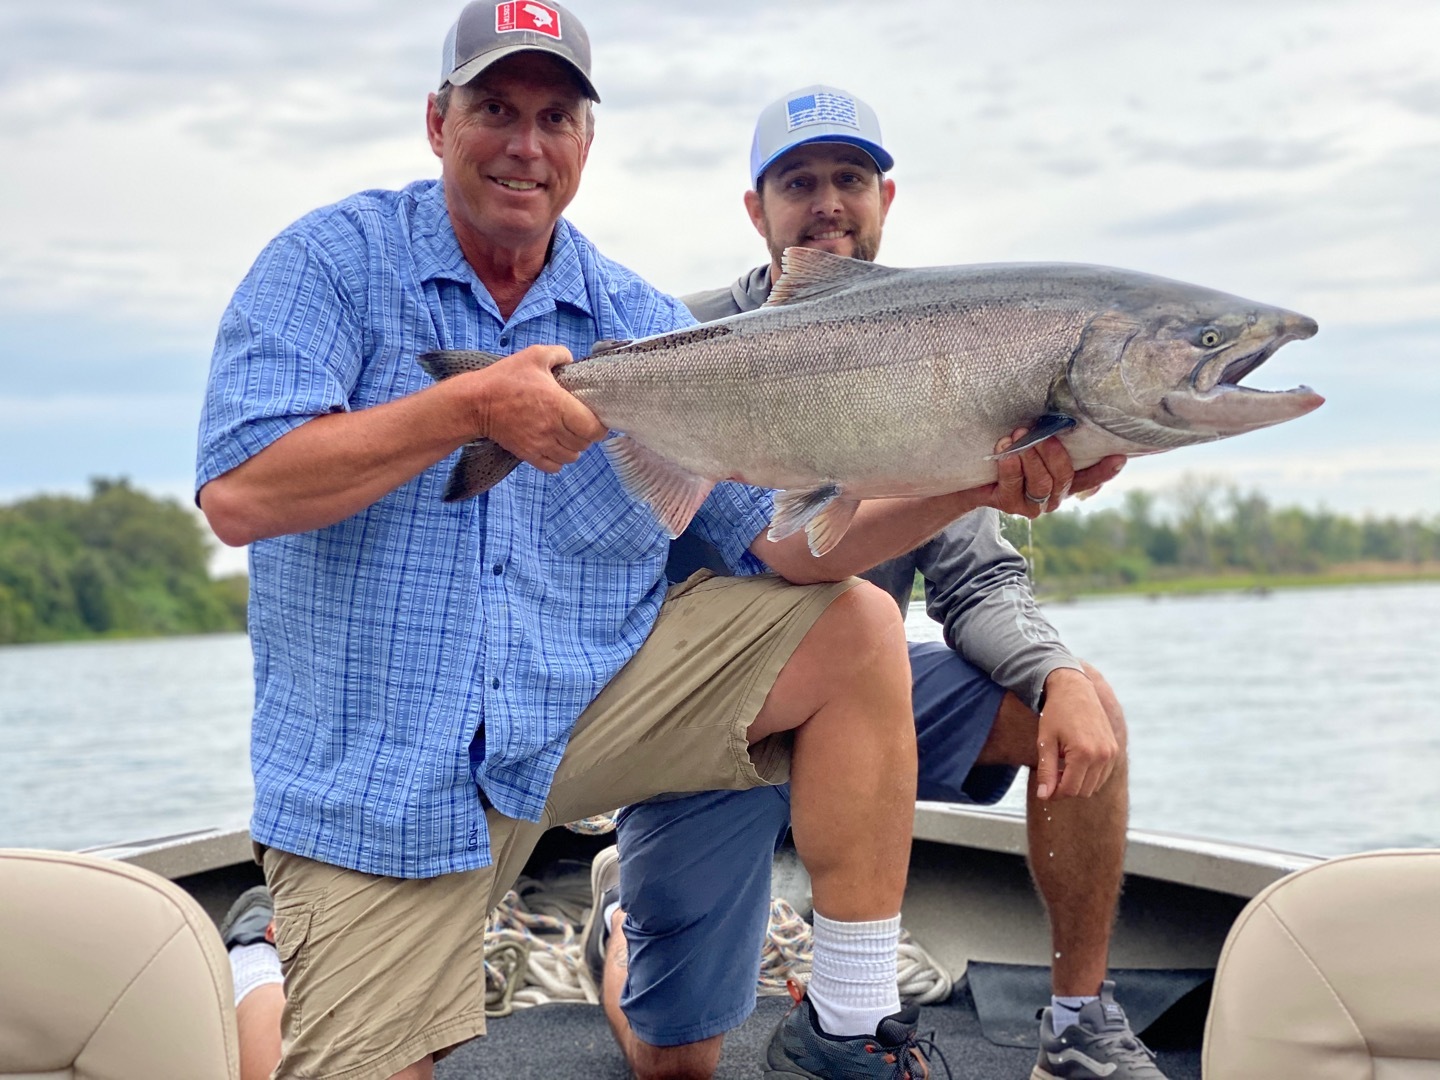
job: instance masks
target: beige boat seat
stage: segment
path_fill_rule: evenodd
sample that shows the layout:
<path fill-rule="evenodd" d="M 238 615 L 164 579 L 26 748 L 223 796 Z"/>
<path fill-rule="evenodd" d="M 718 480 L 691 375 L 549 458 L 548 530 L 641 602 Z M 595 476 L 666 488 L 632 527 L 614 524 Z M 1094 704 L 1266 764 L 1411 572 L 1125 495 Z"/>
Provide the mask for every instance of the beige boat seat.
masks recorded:
<path fill-rule="evenodd" d="M 1219 959 L 1201 1055 L 1205 1080 L 1440 1080 L 1440 849 L 1378 851 L 1336 858 L 1286 876 L 1255 896 L 1233 924 Z"/>
<path fill-rule="evenodd" d="M 198 903 L 179 887 L 153 873 L 110 860 L 67 852 L 0 849 L 0 1077 L 42 1080 L 233 1080 L 240 1075 L 229 962 L 215 926 Z"/>

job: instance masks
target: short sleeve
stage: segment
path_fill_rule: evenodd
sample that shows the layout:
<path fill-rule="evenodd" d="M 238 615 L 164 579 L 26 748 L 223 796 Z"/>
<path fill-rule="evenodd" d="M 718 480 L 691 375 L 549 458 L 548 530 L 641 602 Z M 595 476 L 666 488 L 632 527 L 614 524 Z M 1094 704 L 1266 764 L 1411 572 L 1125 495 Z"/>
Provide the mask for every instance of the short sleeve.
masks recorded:
<path fill-rule="evenodd" d="M 361 320 L 340 272 L 318 243 L 306 237 L 286 232 L 264 249 L 222 315 L 212 358 L 199 432 L 196 489 L 238 466 L 305 421 L 330 412 L 347 411 L 362 363 Z"/>

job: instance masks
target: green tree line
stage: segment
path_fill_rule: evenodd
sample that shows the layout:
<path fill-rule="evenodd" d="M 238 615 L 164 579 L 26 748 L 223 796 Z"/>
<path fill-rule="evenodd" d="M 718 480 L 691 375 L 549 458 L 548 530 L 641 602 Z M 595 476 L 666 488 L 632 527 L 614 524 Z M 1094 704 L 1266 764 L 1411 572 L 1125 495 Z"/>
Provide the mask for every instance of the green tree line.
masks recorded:
<path fill-rule="evenodd" d="M 173 500 L 156 498 L 134 488 L 124 479 L 95 479 L 88 497 L 38 496 L 0 507 L 0 644 L 110 636 L 135 636 L 243 630 L 247 585 L 244 575 L 212 580 L 207 569 L 212 540 L 195 511 Z M 1351 570 L 1440 576 L 1440 519 L 1352 518 L 1322 510 L 1272 507 L 1262 496 L 1191 478 L 1167 496 L 1130 490 L 1120 508 L 1100 511 L 1063 510 L 1030 523 L 1019 517 L 1006 520 L 1006 536 L 1030 558 L 1040 590 L 1072 592 L 1153 585 L 1195 578 L 1324 576 Z"/>
<path fill-rule="evenodd" d="M 173 500 L 159 499 L 131 487 L 125 479 L 94 479 L 89 498 L 43 495 L 0 507 L 0 644 L 113 636 L 138 636 L 243 630 L 247 585 L 244 576 L 213 580 L 207 569 L 212 540 L 194 511 Z"/>
<path fill-rule="evenodd" d="M 1263 496 L 1189 477 L 1166 497 L 1139 490 L 1127 492 L 1121 508 L 1090 512 L 1077 508 L 1045 515 L 1028 528 L 1025 518 L 1006 519 L 1005 536 L 1028 556 L 1041 589 L 1067 591 L 1114 588 L 1194 578 L 1248 576 L 1252 578 L 1382 574 L 1440 575 L 1440 517 L 1407 519 L 1365 517 L 1358 520 L 1328 511 L 1273 507 Z"/>

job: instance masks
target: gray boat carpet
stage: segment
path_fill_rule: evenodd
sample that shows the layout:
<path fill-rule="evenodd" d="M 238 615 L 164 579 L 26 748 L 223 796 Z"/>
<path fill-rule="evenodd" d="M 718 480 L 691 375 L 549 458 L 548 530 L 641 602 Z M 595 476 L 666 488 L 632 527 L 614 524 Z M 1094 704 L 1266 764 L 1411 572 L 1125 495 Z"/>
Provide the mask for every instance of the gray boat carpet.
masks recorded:
<path fill-rule="evenodd" d="M 984 1036 L 997 1045 L 1034 1049 L 1038 1046 L 1037 1005 L 1049 1003 L 1051 969 L 1043 966 L 969 961 L 965 972 Z M 1113 969 L 1108 975 L 1116 984 L 1115 998 L 1124 1009 L 1133 1030 L 1142 1037 L 1166 1013 L 1193 992 L 1212 981 L 1213 969 L 1154 970 L 1146 969 Z"/>
<path fill-rule="evenodd" d="M 437 1080 L 627 1080 L 628 1072 L 598 1006 L 555 1004 L 524 1010 L 491 1023 L 490 1034 L 459 1048 L 436 1067 Z M 984 1037 L 969 988 L 962 983 L 946 1004 L 924 1007 L 921 1018 L 921 1033 L 932 1031 L 955 1080 L 1027 1080 L 1035 1061 L 1035 1050 L 995 1045 Z M 716 1080 L 753 1080 L 761 1076 L 764 1048 L 773 1029 L 789 1007 L 789 997 L 763 998 L 745 1025 L 728 1035 Z M 1145 1040 L 1158 1052 L 1159 1064 L 1170 1080 L 1200 1080 L 1199 1038 L 1193 1021 L 1169 1024 L 1167 1030 L 1157 1032 L 1176 1010 L 1171 1009 Z M 946 1076 L 937 1059 L 930 1064 L 932 1080 Z M 1047 988 L 1041 1000 L 1049 1000 Z"/>

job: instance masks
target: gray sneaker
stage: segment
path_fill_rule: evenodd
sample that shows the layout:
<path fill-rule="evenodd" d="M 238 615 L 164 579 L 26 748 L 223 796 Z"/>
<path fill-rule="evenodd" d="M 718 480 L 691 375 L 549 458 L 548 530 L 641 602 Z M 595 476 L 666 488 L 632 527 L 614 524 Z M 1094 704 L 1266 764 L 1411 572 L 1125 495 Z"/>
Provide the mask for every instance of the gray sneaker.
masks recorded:
<path fill-rule="evenodd" d="M 592 905 L 581 933 L 582 956 L 597 996 L 600 996 L 610 929 L 603 915 L 605 909 L 619 898 L 620 869 L 618 847 L 611 845 L 601 850 L 592 860 L 591 877 Z"/>
<path fill-rule="evenodd" d="M 227 951 L 238 945 L 250 945 L 262 942 L 273 942 L 273 933 L 270 928 L 273 920 L 273 901 L 266 887 L 259 885 L 246 890 L 235 900 L 219 926 L 219 933 Z"/>
<path fill-rule="evenodd" d="M 765 1077 L 801 1080 L 929 1080 L 931 1072 L 923 1049 L 938 1055 L 947 1077 L 951 1076 L 947 1063 L 929 1039 L 917 1036 L 918 1006 L 911 1004 L 880 1021 L 874 1036 L 843 1038 L 821 1032 L 812 1004 L 792 981 L 789 988 L 796 1003 L 775 1030 L 766 1051 Z"/>
<path fill-rule="evenodd" d="M 1084 1005 L 1079 1012 L 1078 1020 L 1058 1036 L 1053 1034 L 1050 1008 L 1041 1012 L 1038 1059 L 1030 1080 L 1167 1080 L 1155 1063 L 1155 1056 L 1132 1031 L 1122 1008 L 1114 999 L 1114 982 L 1107 980 L 1102 983 L 1099 999 Z"/>

